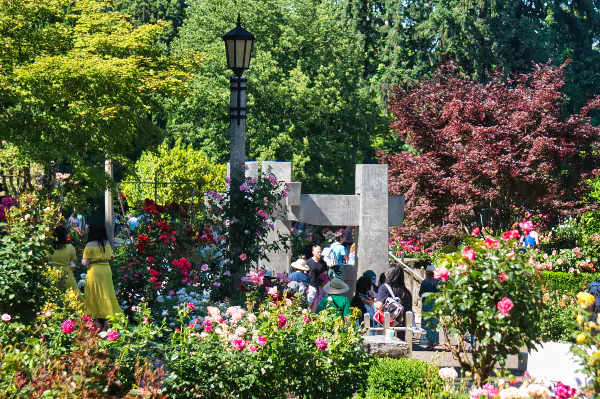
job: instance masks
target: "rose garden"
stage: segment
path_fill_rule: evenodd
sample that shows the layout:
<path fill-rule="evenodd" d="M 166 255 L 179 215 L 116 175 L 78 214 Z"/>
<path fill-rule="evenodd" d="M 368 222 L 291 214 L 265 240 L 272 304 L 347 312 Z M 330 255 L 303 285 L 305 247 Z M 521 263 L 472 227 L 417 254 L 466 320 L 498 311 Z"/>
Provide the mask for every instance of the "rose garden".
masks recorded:
<path fill-rule="evenodd" d="M 599 111 L 597 6 L 535 4 L 533 13 L 520 3 L 478 4 L 434 2 L 435 6 L 399 2 L 271 0 L 259 1 L 74 0 L 0 0 L 0 319 L 0 398 L 341 398 L 358 399 L 395 398 L 600 398 L 600 248 Z M 384 280 L 396 272 L 405 297 L 395 327 L 381 289 L 396 297 Z M 111 291 L 92 294 L 99 303 L 115 302 L 113 311 L 97 313 L 89 292 L 100 282 Z M 321 259 L 327 270 L 313 280 L 310 259 Z M 64 265 L 57 264 L 56 253 L 66 248 L 74 253 Z M 343 245 L 343 262 L 329 264 L 335 246 Z M 94 238 L 99 225 L 108 238 Z M 92 257 L 90 246 L 108 256 Z"/>

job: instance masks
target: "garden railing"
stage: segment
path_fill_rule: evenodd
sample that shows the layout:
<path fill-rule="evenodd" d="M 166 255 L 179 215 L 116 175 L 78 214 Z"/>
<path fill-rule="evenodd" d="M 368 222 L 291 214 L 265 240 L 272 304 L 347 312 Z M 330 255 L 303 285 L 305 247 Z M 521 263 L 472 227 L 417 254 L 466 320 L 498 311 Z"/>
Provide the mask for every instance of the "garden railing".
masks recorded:
<path fill-rule="evenodd" d="M 384 312 L 384 322 L 382 327 L 371 327 L 371 317 L 368 312 L 364 314 L 364 326 L 367 328 L 368 332 L 383 332 L 383 337 L 387 336 L 387 330 L 395 331 L 405 331 L 405 341 L 408 345 L 408 358 L 412 358 L 413 335 L 421 335 L 427 333 L 423 330 L 413 326 L 413 312 L 407 311 L 405 317 L 405 323 L 406 327 L 394 327 L 390 326 L 390 316 L 389 312 Z"/>

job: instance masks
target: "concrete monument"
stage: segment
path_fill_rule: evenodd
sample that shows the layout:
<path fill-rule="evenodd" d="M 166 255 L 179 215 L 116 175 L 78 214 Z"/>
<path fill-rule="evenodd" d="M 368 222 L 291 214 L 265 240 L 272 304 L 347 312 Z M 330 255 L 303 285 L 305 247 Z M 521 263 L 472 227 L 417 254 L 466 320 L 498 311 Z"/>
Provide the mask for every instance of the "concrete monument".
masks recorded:
<path fill-rule="evenodd" d="M 301 183 L 292 182 L 292 164 L 288 162 L 265 162 L 261 164 L 264 172 L 270 170 L 280 182 L 287 184 L 289 192 L 284 204 L 276 215 L 275 232 L 269 237 L 276 238 L 276 233 L 289 234 L 292 222 L 301 222 L 321 226 L 355 226 L 356 255 L 357 259 L 355 267 L 349 267 L 344 275 L 344 279 L 353 289 L 355 278 L 370 269 L 378 274 L 386 270 L 389 265 L 388 256 L 388 227 L 401 225 L 405 201 L 403 196 L 388 196 L 388 165 L 371 164 L 356 166 L 355 195 L 345 195 L 301 194 Z M 287 272 L 291 259 L 290 251 L 279 251 L 268 254 L 269 261 L 261 262 L 261 266 L 280 272 Z M 258 164 L 254 162 L 247 162 L 246 176 L 256 178 L 258 173 Z"/>

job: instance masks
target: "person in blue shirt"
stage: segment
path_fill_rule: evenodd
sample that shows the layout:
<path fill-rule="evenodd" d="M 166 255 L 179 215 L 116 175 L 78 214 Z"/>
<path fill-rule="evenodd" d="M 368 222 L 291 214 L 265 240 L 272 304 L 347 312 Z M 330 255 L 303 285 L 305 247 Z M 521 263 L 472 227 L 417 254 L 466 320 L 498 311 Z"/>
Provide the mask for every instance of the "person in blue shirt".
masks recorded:
<path fill-rule="evenodd" d="M 337 266 L 347 264 L 348 258 L 348 253 L 346 249 L 342 243 L 344 239 L 344 236 L 342 232 L 337 232 L 334 237 L 335 241 L 331 246 L 331 250 L 335 255 L 337 262 Z"/>
<path fill-rule="evenodd" d="M 297 261 L 292 263 L 291 266 L 294 270 L 288 277 L 293 281 L 303 283 L 308 286 L 310 282 L 310 279 L 308 275 L 309 268 L 306 263 L 305 259 L 298 259 Z"/>

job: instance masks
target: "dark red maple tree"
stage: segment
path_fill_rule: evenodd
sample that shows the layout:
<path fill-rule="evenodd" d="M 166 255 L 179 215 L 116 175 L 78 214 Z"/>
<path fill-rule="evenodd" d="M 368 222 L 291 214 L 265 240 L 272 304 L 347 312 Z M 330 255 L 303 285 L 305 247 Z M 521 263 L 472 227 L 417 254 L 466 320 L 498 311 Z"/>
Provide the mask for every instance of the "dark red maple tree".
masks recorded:
<path fill-rule="evenodd" d="M 560 67 L 536 64 L 532 73 L 517 75 L 507 80 L 496 72 L 489 83 L 482 84 L 460 75 L 455 65 L 446 65 L 430 80 L 422 83 L 419 88 L 407 92 L 398 90 L 390 102 L 390 108 L 394 116 L 393 131 L 411 147 L 410 151 L 395 153 L 379 152 L 379 162 L 389 164 L 390 194 L 406 196 L 405 221 L 399 232 L 408 235 L 419 235 L 426 241 L 439 244 L 451 242 L 461 235 L 461 231 L 482 219 L 485 224 L 497 229 L 507 227 L 516 215 L 523 215 L 524 211 L 554 215 L 564 215 L 581 211 L 586 179 L 597 172 L 600 128 L 592 125 L 589 116 L 591 110 L 600 108 L 600 99 L 594 99 L 578 114 L 565 117 L 561 111 L 561 103 L 565 100 L 561 92 L 568 62 Z"/>

